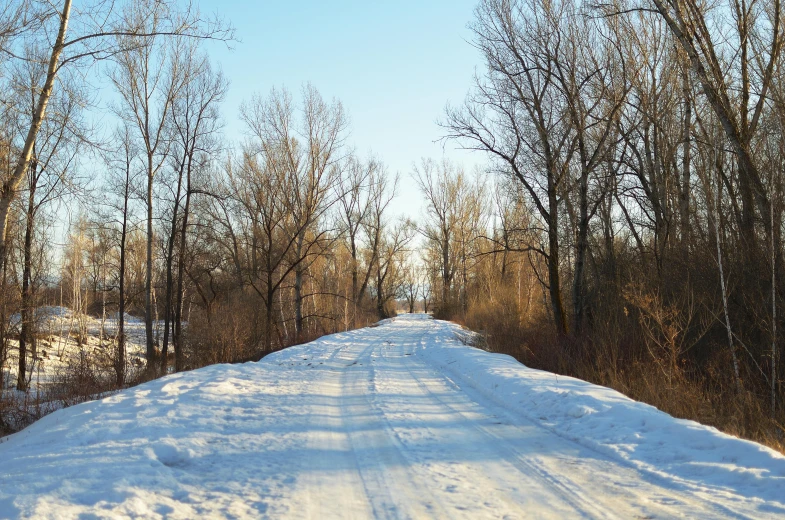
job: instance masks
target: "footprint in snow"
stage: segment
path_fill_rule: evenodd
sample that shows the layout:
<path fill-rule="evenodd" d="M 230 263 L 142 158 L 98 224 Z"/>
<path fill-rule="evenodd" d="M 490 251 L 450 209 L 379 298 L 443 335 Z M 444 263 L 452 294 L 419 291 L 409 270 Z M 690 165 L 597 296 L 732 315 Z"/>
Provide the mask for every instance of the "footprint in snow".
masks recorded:
<path fill-rule="evenodd" d="M 189 464 L 192 458 L 192 454 L 191 450 L 179 447 L 169 442 L 160 442 L 153 445 L 151 449 L 151 457 L 159 462 L 163 465 L 172 468 L 183 468 Z"/>

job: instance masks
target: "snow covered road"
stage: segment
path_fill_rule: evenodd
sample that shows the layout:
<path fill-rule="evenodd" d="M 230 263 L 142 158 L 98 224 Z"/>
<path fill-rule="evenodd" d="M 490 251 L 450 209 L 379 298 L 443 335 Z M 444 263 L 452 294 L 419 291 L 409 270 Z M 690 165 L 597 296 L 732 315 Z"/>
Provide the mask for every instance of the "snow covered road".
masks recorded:
<path fill-rule="evenodd" d="M 459 343 L 454 325 L 411 314 L 387 321 L 379 326 L 331 336 L 269 356 L 258 363 L 215 366 L 154 381 L 103 400 L 59 411 L 0 443 L 0 518 L 210 517 L 337 518 L 748 518 L 785 517 L 785 457 L 751 442 L 741 441 L 688 421 L 677 420 L 605 388 L 524 367 L 508 357 L 485 353 Z"/>

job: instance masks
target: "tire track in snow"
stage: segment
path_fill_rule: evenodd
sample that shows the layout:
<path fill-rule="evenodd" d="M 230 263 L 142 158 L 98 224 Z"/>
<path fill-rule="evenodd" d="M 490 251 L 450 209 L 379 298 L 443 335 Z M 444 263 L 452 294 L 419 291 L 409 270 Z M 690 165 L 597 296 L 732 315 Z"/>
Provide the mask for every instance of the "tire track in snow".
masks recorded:
<path fill-rule="evenodd" d="M 413 395 L 410 390 L 418 385 L 410 378 L 389 378 L 389 371 L 408 373 L 400 368 L 399 364 L 405 364 L 404 354 L 394 366 L 390 365 L 391 358 L 385 355 L 390 349 L 396 347 L 401 338 L 401 332 L 386 336 L 394 341 L 386 340 L 370 346 L 364 353 L 370 361 L 369 369 L 373 375 L 369 395 L 384 397 L 374 401 L 374 407 L 383 418 L 387 428 L 388 435 L 394 439 L 404 459 L 408 461 L 409 471 L 416 479 L 418 493 L 429 490 L 431 504 L 437 504 L 442 512 L 436 517 L 445 518 L 488 516 L 490 508 L 492 517 L 519 518 L 527 515 L 521 501 L 512 500 L 509 495 L 515 494 L 509 486 L 501 496 L 498 492 L 500 483 L 487 479 L 480 467 L 471 467 L 473 471 L 466 473 L 470 466 L 465 460 L 466 454 L 459 451 L 446 452 L 441 448 L 449 438 L 434 432 L 433 428 L 444 428 L 444 422 L 427 423 L 445 415 L 434 411 L 427 412 L 428 419 L 417 416 L 418 405 L 414 401 L 427 395 Z M 466 431 L 452 432 L 452 437 L 460 437 L 461 447 L 465 448 L 474 443 L 467 442 Z M 402 429 L 417 433 L 415 443 L 401 435 Z M 439 404 L 429 397 L 426 405 L 432 407 Z M 475 489 L 481 482 L 486 485 L 480 489 Z M 398 410 L 392 403 L 398 404 L 402 408 Z M 500 509 L 506 513 L 502 517 Z M 416 419 L 407 418 L 414 415 Z"/>
<path fill-rule="evenodd" d="M 485 396 L 483 392 L 473 387 L 470 381 L 460 378 L 460 374 L 450 371 L 453 376 L 457 376 L 464 384 L 459 384 L 444 373 L 431 366 L 427 358 L 417 357 L 433 376 L 434 380 L 440 381 L 468 399 L 477 407 L 486 411 L 493 410 L 493 414 L 485 419 L 495 418 L 502 414 L 509 422 L 504 426 L 520 431 L 524 436 L 530 435 L 521 430 L 521 426 L 515 423 L 525 420 L 528 426 L 541 430 L 548 436 L 556 437 L 566 444 L 591 452 L 596 456 L 598 461 L 608 465 L 617 466 L 635 475 L 637 481 L 650 487 L 659 489 L 659 493 L 650 497 L 650 504 L 664 517 L 676 516 L 694 518 L 722 517 L 753 520 L 753 518 L 716 503 L 702 501 L 702 505 L 710 504 L 713 510 L 709 511 L 705 509 L 685 513 L 681 508 L 695 506 L 694 502 L 684 499 L 675 502 L 673 494 L 682 494 L 672 489 L 662 489 L 658 482 L 673 483 L 656 475 L 652 475 L 645 480 L 639 469 L 626 461 L 613 459 L 593 449 L 563 435 L 539 423 L 527 415 L 511 408 L 502 406 L 494 400 Z M 561 472 L 556 479 L 548 468 L 535 464 L 533 459 L 523 454 L 503 437 L 492 431 L 480 421 L 468 417 L 458 409 L 454 411 L 464 416 L 474 427 L 486 432 L 488 436 L 495 438 L 500 445 L 504 445 L 510 454 L 523 465 L 533 470 L 567 494 L 571 494 L 591 505 L 601 514 L 608 514 L 610 519 L 616 517 L 609 509 L 597 506 L 580 491 L 581 487 Z M 431 342 L 435 339 L 441 341 L 434 323 L 430 328 L 429 334 Z M 635 518 L 651 518 L 652 512 L 642 511 Z M 420 342 L 420 348 L 426 347 L 428 342 L 424 336 Z M 626 486 L 617 483 L 617 492 Z M 689 489 L 693 492 L 705 491 L 701 489 Z M 597 484 L 608 484 L 598 480 Z M 619 502 L 614 502 L 614 507 L 618 506 Z M 640 496 L 634 496 L 633 499 L 640 499 Z M 440 398 L 434 393 L 435 399 Z M 447 402 L 445 406 L 452 407 Z M 613 475 L 608 470 L 607 475 Z"/>
<path fill-rule="evenodd" d="M 397 364 L 389 371 L 400 370 L 399 365 L 404 365 L 404 371 L 409 377 L 392 378 L 383 382 L 394 390 L 398 384 L 409 389 L 416 388 L 421 390 L 418 395 L 407 393 L 401 400 L 399 410 L 386 399 L 383 414 L 403 418 L 389 420 L 391 432 L 407 450 L 404 455 L 408 457 L 419 450 L 419 456 L 412 459 L 413 464 L 421 470 L 421 487 L 434 487 L 432 493 L 440 492 L 444 502 L 450 502 L 452 515 L 443 516 L 450 519 L 460 515 L 467 518 L 488 517 L 520 518 L 527 516 L 527 501 L 533 499 L 520 489 L 519 470 L 486 442 L 487 438 L 481 431 L 468 428 L 466 421 L 420 385 L 407 366 L 410 353 L 404 352 L 407 346 L 414 347 L 411 343 L 395 345 L 403 355 L 397 356 Z M 416 407 L 412 401 L 406 409 L 406 396 L 411 400 L 415 398 L 426 398 L 428 413 L 434 422 L 432 427 L 420 420 L 415 425 L 407 424 L 406 416 L 412 414 Z M 575 512 L 574 508 L 564 510 L 562 501 L 555 502 L 549 516 L 560 518 Z M 382 348 L 380 357 L 385 364 L 379 371 L 384 374 L 387 364 L 396 359 L 384 355 L 386 350 Z M 543 490 L 530 485 L 526 491 L 542 500 Z M 485 473 L 503 469 L 506 479 L 499 480 Z M 448 449 L 456 447 L 468 450 L 472 453 Z M 478 453 L 483 458 L 477 459 Z"/>
<path fill-rule="evenodd" d="M 346 416 L 353 419 L 361 409 L 371 418 L 374 428 L 348 428 L 347 433 L 354 452 L 360 474 L 373 509 L 375 518 L 399 518 L 448 517 L 427 486 L 417 485 L 422 483 L 398 438 L 394 435 L 392 427 L 384 413 L 374 401 L 375 371 L 372 360 L 373 351 L 379 346 L 389 342 L 396 334 L 395 329 L 372 339 L 343 373 L 342 379 L 344 395 L 356 400 L 360 395 L 362 403 L 355 404 Z"/>
<path fill-rule="evenodd" d="M 416 375 L 409 364 L 405 365 L 412 378 L 421 389 L 453 414 L 458 417 L 469 427 L 477 431 L 485 438 L 488 445 L 499 454 L 500 458 L 516 468 L 522 474 L 529 478 L 534 476 L 550 488 L 583 517 L 615 519 L 620 517 L 608 509 L 592 501 L 572 481 L 562 474 L 558 478 L 534 463 L 510 445 L 508 441 L 483 425 L 479 420 L 470 417 L 463 411 L 459 410 L 432 391 L 428 385 L 422 381 L 421 377 Z"/>

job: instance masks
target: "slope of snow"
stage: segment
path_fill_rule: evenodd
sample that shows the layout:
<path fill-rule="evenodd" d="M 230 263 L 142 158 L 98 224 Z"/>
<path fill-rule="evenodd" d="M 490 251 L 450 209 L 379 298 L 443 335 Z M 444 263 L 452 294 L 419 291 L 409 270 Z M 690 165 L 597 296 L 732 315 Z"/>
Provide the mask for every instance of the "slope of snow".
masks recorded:
<path fill-rule="evenodd" d="M 75 518 L 149 517 L 158 518 L 232 517 L 379 518 L 566 518 L 761 518 L 785 516 L 785 459 L 778 453 L 692 422 L 678 420 L 606 388 L 527 368 L 506 356 L 485 353 L 459 343 L 454 325 L 414 315 L 384 322 L 377 327 L 334 335 L 268 356 L 259 363 L 214 366 L 157 380 L 97 401 L 55 412 L 19 433 L 0 440 L 0 517 Z"/>
<path fill-rule="evenodd" d="M 69 308 L 58 306 L 43 306 L 35 310 L 36 331 L 39 337 L 36 358 L 28 349 L 27 369 L 31 391 L 44 398 L 47 390 L 67 370 L 69 365 L 75 364 L 81 353 L 85 352 L 95 361 L 97 366 L 105 369 L 103 376 L 110 379 L 114 377 L 112 362 L 118 325 L 117 312 L 103 320 L 91 316 L 75 313 Z M 141 319 L 125 314 L 126 351 L 130 370 L 143 365 L 145 354 L 145 336 L 144 323 Z M 10 340 L 7 360 L 0 367 L 7 388 L 0 388 L 0 393 L 12 391 L 16 384 L 19 352 L 17 340 Z M 85 344 L 79 345 L 76 338 L 81 328 L 85 336 Z M 11 317 L 11 325 L 18 329 L 20 316 L 16 314 Z M 157 328 L 163 324 L 156 324 Z"/>
<path fill-rule="evenodd" d="M 617 391 L 573 378 L 525 367 L 510 356 L 489 353 L 441 341 L 442 335 L 437 333 L 430 341 L 439 348 L 423 348 L 421 355 L 450 375 L 496 401 L 512 408 L 557 434 L 654 475 L 670 480 L 680 488 L 714 499 L 719 495 L 730 497 L 736 495 L 771 502 L 763 510 L 785 514 L 785 456 L 760 444 L 734 437 L 693 421 L 677 419 L 647 404 L 632 400 Z"/>

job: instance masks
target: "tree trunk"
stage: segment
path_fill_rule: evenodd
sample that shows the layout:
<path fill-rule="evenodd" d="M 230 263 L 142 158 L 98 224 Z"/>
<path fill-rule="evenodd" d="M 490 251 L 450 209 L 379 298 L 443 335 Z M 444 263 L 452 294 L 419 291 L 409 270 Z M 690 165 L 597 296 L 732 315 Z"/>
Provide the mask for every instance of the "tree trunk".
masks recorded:
<path fill-rule="evenodd" d="M 466 263 L 467 253 L 465 247 L 465 238 L 462 246 L 461 257 L 462 283 L 463 286 L 461 294 L 461 301 L 463 317 L 467 315 L 468 309 L 468 269 Z"/>
<path fill-rule="evenodd" d="M 3 289 L 0 293 L 0 394 L 5 386 L 4 373 L 2 368 L 5 364 L 8 351 L 7 332 L 7 293 L 5 290 L 7 286 L 7 274 L 6 263 L 3 261 L 4 257 L 0 256 L 0 269 L 2 272 L 2 276 L 0 279 L 0 289 Z M 0 243 L 0 247 L 6 247 L 5 240 Z"/>
<path fill-rule="evenodd" d="M 681 237 L 685 251 L 689 248 L 690 236 L 690 225 L 689 218 L 691 163 L 691 138 L 692 116 L 692 108 L 691 91 L 689 81 L 689 69 L 685 64 L 683 74 L 683 82 L 684 118 L 682 134 L 682 170 L 681 191 L 679 199 L 680 220 L 681 228 Z"/>
<path fill-rule="evenodd" d="M 174 286 L 173 271 L 172 273 L 175 240 L 177 233 L 177 221 L 179 210 L 180 193 L 182 186 L 182 172 L 183 168 L 181 167 L 178 173 L 178 178 L 177 187 L 175 191 L 175 202 L 173 210 L 170 233 L 167 245 L 166 268 L 166 279 L 164 313 L 164 332 L 161 350 L 161 373 L 165 375 L 167 373 L 168 357 L 169 332 L 170 322 L 172 318 L 172 303 Z"/>
<path fill-rule="evenodd" d="M 380 320 L 385 319 L 388 317 L 384 304 L 383 281 L 381 274 L 377 272 L 377 289 L 376 293 L 377 307 L 377 313 Z"/>
<path fill-rule="evenodd" d="M 23 146 L 12 174 L 3 184 L 0 190 L 0 262 L 4 262 L 6 253 L 6 245 L 5 240 L 7 232 L 7 226 L 11 203 L 17 194 L 17 189 L 23 178 L 31 159 L 36 138 L 45 116 L 49 100 L 52 94 L 58 68 L 58 63 L 63 50 L 71 8 L 72 0 L 64 0 L 63 9 L 60 15 L 60 21 L 58 33 L 50 55 L 46 78 L 39 95 L 37 105 L 34 110 L 32 120 Z"/>
<path fill-rule="evenodd" d="M 27 391 L 26 372 L 27 345 L 31 345 L 33 358 L 36 355 L 32 330 L 32 314 L 33 306 L 31 284 L 32 250 L 32 236 L 34 227 L 35 209 L 36 176 L 37 164 L 34 160 L 30 165 L 31 180 L 29 188 L 26 224 L 23 251 L 23 270 L 21 312 L 21 329 L 19 339 L 19 358 L 17 380 L 17 389 L 21 391 Z"/>
<path fill-rule="evenodd" d="M 274 316 L 273 299 L 275 295 L 272 284 L 272 280 L 270 276 L 268 276 L 268 284 L 266 308 L 266 316 L 265 345 L 265 352 L 270 352 L 272 349 L 272 340 Z"/>
<path fill-rule="evenodd" d="M 183 212 L 183 219 L 181 230 L 178 258 L 177 292 L 176 297 L 173 340 L 175 352 L 175 370 L 178 372 L 184 370 L 184 358 L 182 348 L 182 318 L 183 296 L 183 283 L 185 267 L 185 260 L 187 229 L 190 208 L 191 190 L 191 171 L 190 164 L 187 171 L 186 192 L 186 197 Z"/>
<path fill-rule="evenodd" d="M 739 395 L 743 389 L 741 381 L 738 358 L 735 347 L 731 326 L 728 302 L 728 296 L 724 273 L 723 264 L 721 243 L 720 220 L 720 208 L 722 185 L 721 174 L 718 172 L 717 187 L 717 192 L 714 210 L 714 222 L 717 256 L 717 261 L 719 270 L 721 291 L 727 337 L 732 360 L 732 366 L 736 391 Z"/>
<path fill-rule="evenodd" d="M 358 270 L 357 253 L 356 238 L 354 234 L 354 230 L 352 230 L 350 238 L 350 243 L 352 263 L 352 302 L 353 308 L 352 323 L 355 328 L 357 325 L 357 310 L 360 298 L 360 294 L 358 294 Z"/>
<path fill-rule="evenodd" d="M 295 309 L 295 339 L 298 343 L 303 330 L 303 315 L 302 311 L 303 299 L 302 291 L 303 285 L 303 274 L 302 263 L 297 266 L 295 270 L 294 299 Z M 297 239 L 296 259 L 301 259 L 302 250 L 304 242 L 304 229 Z"/>
<path fill-rule="evenodd" d="M 586 258 L 589 246 L 588 239 L 589 216 L 588 213 L 588 171 L 584 168 L 581 177 L 579 193 L 579 212 L 578 233 L 576 247 L 576 255 L 573 285 L 573 334 L 577 336 L 581 333 L 583 326 L 585 299 L 585 268 Z"/>
<path fill-rule="evenodd" d="M 115 364 L 116 380 L 116 384 L 118 388 L 122 388 L 125 384 L 126 372 L 126 341 L 124 329 L 125 303 L 126 246 L 128 226 L 128 215 L 130 191 L 131 161 L 126 147 L 126 162 L 121 229 L 120 246 L 119 271 L 119 291 L 118 314 L 117 349 Z"/>
<path fill-rule="evenodd" d="M 155 345 L 153 333 L 153 313 L 152 290 L 152 281 L 153 259 L 152 255 L 153 245 L 153 173 L 152 154 L 148 151 L 147 190 L 147 220 L 146 255 L 145 292 L 145 319 L 146 351 L 147 361 L 146 365 L 148 376 L 154 375 L 156 358 L 155 351 Z"/>
<path fill-rule="evenodd" d="M 443 312 L 449 308 L 449 304 L 451 284 L 451 272 L 449 244 L 450 244 L 447 231 L 443 229 L 443 236 L 444 240 L 442 246 L 442 264 L 443 262 L 442 271 L 442 300 L 441 304 Z"/>
<path fill-rule="evenodd" d="M 558 334 L 563 335 L 567 334 L 567 324 L 565 311 L 561 293 L 559 268 L 560 256 L 558 234 L 558 205 L 555 190 L 549 189 L 549 217 L 548 228 L 549 248 L 547 260 L 548 268 L 548 285 L 554 321 Z"/>
<path fill-rule="evenodd" d="M 770 226 L 772 231 L 770 236 L 771 244 L 771 252 L 770 256 L 771 268 L 771 297 L 772 301 L 771 342 L 771 349 L 770 353 L 771 359 L 770 393 L 771 411 L 770 412 L 772 419 L 776 418 L 776 400 L 777 378 L 777 332 L 776 283 L 777 279 L 776 274 L 776 246 L 774 234 L 774 209 L 773 204 L 774 198 L 773 193 L 771 197 L 772 205 L 770 212 Z"/>
<path fill-rule="evenodd" d="M 126 361 L 124 324 L 125 304 L 125 278 L 127 223 L 129 180 L 127 177 L 126 179 L 123 213 L 121 231 L 119 269 L 119 292 L 118 315 L 117 350 L 115 363 L 116 381 L 116 385 L 119 389 L 125 384 L 125 365 Z"/>

